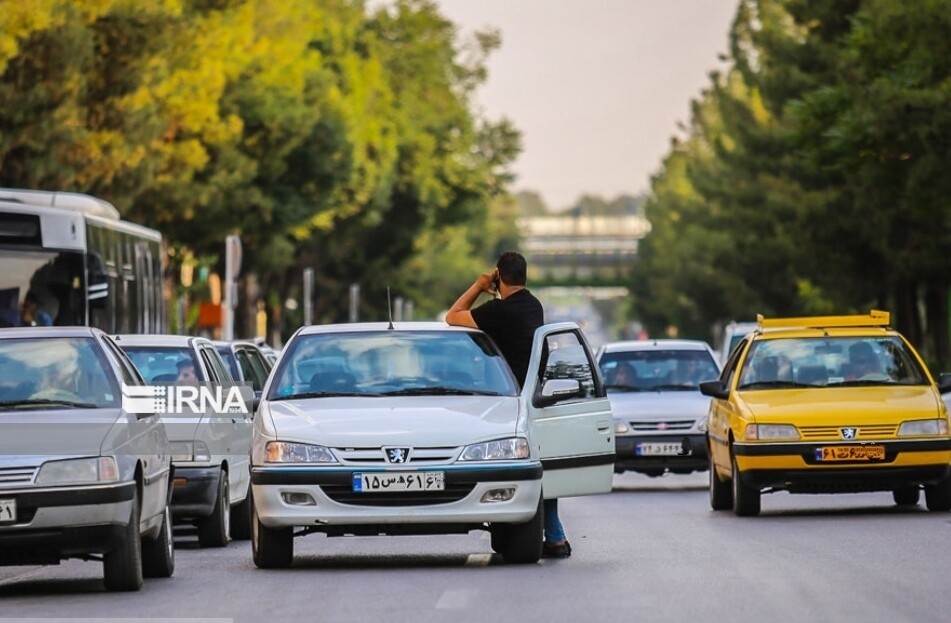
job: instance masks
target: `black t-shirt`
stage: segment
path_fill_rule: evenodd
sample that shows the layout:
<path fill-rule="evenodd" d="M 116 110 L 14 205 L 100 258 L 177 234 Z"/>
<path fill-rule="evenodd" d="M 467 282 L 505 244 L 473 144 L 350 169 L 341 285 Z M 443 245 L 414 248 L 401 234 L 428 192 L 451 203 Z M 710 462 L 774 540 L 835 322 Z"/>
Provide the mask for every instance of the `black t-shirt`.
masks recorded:
<path fill-rule="evenodd" d="M 504 299 L 493 299 L 471 310 L 472 317 L 479 328 L 490 336 L 499 347 L 520 385 L 524 385 L 527 374 L 535 330 L 544 324 L 544 312 L 540 301 L 526 289 L 522 289 Z"/>

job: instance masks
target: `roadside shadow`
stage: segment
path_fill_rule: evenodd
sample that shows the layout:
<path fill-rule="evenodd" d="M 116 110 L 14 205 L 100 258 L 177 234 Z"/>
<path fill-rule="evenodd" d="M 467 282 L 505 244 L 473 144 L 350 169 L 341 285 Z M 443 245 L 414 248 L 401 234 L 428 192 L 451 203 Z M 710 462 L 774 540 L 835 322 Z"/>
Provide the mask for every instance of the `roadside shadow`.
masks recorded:
<path fill-rule="evenodd" d="M 314 554 L 295 554 L 293 566 L 285 571 L 314 569 L 329 570 L 354 570 L 358 571 L 396 569 L 426 569 L 475 567 L 469 564 L 470 553 L 452 554 L 368 554 L 363 555 L 343 554 L 330 554 L 326 555 Z M 481 563 L 478 567 L 501 565 L 505 564 L 498 554 L 492 554 L 487 565 Z M 477 553 L 477 555 L 491 555 Z"/>
<path fill-rule="evenodd" d="M 107 593 L 101 578 L 25 578 L 21 580 L 13 580 L 0 586 L 0 598 L 27 597 L 33 597 L 37 596 L 52 597 L 62 596 L 68 598 L 76 594 Z"/>

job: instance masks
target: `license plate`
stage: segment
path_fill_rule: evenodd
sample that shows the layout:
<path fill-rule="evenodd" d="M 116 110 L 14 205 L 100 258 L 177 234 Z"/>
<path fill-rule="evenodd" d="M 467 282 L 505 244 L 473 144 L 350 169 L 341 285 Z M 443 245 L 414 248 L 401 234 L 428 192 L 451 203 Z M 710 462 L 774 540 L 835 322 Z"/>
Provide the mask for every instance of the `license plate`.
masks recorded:
<path fill-rule="evenodd" d="M 444 472 L 375 472 L 371 473 L 353 473 L 353 491 L 358 493 L 375 492 L 402 492 L 425 491 L 441 491 L 445 489 Z"/>
<path fill-rule="evenodd" d="M 13 522 L 17 520 L 16 499 L 0 499 L 0 523 Z"/>
<path fill-rule="evenodd" d="M 816 460 L 825 462 L 842 461 L 860 461 L 885 460 L 885 450 L 884 446 L 824 446 L 826 447 L 816 448 L 815 455 Z"/>
<path fill-rule="evenodd" d="M 683 447 L 681 443 L 677 442 L 645 442 L 636 444 L 635 450 L 636 456 L 678 456 L 683 454 Z"/>

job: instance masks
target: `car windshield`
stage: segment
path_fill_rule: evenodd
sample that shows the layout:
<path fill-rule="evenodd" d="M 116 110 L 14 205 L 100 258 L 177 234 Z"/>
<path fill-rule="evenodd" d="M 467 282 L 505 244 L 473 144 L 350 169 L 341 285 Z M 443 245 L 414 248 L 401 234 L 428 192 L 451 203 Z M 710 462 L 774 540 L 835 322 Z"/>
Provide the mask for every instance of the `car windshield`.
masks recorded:
<path fill-rule="evenodd" d="M 192 383 L 205 380 L 191 350 L 183 347 L 133 346 L 121 346 L 148 384 L 177 383 Z"/>
<path fill-rule="evenodd" d="M 741 370 L 737 388 L 743 390 L 878 385 L 919 385 L 927 383 L 924 373 L 900 338 L 890 337 L 839 337 L 790 338 L 759 340 L 752 345 Z"/>
<path fill-rule="evenodd" d="M 0 411 L 44 409 L 112 408 L 119 407 L 121 397 L 119 387 L 113 372 L 92 338 L 33 338 L 0 339 Z"/>
<path fill-rule="evenodd" d="M 269 392 L 269 400 L 333 396 L 479 395 L 518 395 L 515 381 L 504 359 L 486 335 L 479 333 L 451 331 L 414 331 L 410 332 L 382 331 L 314 334 L 297 337 L 282 357 Z"/>
<path fill-rule="evenodd" d="M 698 391 L 700 382 L 715 379 L 719 376 L 719 371 L 711 354 L 707 350 L 667 349 L 646 349 L 642 350 L 621 351 L 605 353 L 599 364 L 608 392 L 661 391 Z"/>

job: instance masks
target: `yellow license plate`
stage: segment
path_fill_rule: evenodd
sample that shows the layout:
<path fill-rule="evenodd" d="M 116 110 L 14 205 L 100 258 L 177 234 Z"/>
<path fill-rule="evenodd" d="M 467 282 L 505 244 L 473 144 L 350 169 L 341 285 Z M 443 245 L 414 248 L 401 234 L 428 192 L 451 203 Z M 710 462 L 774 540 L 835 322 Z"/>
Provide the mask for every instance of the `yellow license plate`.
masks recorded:
<path fill-rule="evenodd" d="M 817 448 L 815 456 L 818 461 L 828 462 L 837 461 L 860 461 L 885 460 L 885 450 L 884 446 L 824 446 L 826 447 Z"/>

